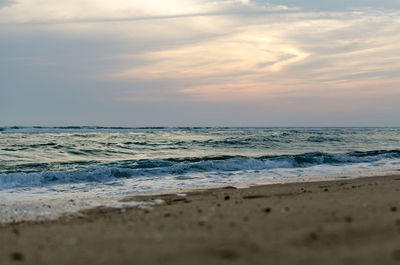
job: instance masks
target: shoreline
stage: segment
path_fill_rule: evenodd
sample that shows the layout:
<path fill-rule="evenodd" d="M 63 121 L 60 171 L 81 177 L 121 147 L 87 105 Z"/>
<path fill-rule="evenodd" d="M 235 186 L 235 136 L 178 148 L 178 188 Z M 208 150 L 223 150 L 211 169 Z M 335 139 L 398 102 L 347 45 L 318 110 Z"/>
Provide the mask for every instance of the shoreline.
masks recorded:
<path fill-rule="evenodd" d="M 117 209 L 103 207 L 82 211 L 80 216 L 66 216 L 54 221 L 9 223 L 0 225 L 0 264 L 21 261 L 28 264 L 222 264 L 400 264 L 400 175 L 400 171 L 397 175 L 323 181 L 262 185 L 240 188 L 231 187 L 196 190 L 182 195 L 170 194 L 130 196 L 125 202 L 163 200 L 161 204 L 149 207 L 137 207 Z"/>
<path fill-rule="evenodd" d="M 242 189 L 257 186 L 264 186 L 280 184 L 302 183 L 313 182 L 334 181 L 351 179 L 388 176 L 398 174 L 400 169 L 393 167 L 386 167 L 373 170 L 345 171 L 339 173 L 292 177 L 265 180 L 234 183 L 219 184 L 194 187 L 188 187 L 177 189 L 154 190 L 150 191 L 134 192 L 127 192 L 110 196 L 102 194 L 98 195 L 93 194 L 87 195 L 85 193 L 75 194 L 55 194 L 51 196 L 44 194 L 42 198 L 30 198 L 26 197 L 22 200 L 16 197 L 13 201 L 0 201 L 0 224 L 14 223 L 30 221 L 32 222 L 41 221 L 55 221 L 62 217 L 79 215 L 81 211 L 86 211 L 97 207 L 121 209 L 135 207 L 145 207 L 163 203 L 159 201 L 152 202 L 130 201 L 125 200 L 126 197 L 142 197 L 192 193 L 200 191 L 209 190 L 222 189 L 227 186 Z"/>
<path fill-rule="evenodd" d="M 33 199 L 25 196 L 23 200 L 18 198 L 14 201 L 0 201 L 0 225 L 8 223 L 54 221 L 66 216 L 78 216 L 80 212 L 90 210 L 96 207 L 122 209 L 136 207 L 145 207 L 163 203 L 159 201 L 152 202 L 130 201 L 125 200 L 126 197 L 139 197 L 184 194 L 208 190 L 222 189 L 228 186 L 240 189 L 259 186 L 280 185 L 313 182 L 336 181 L 362 178 L 379 177 L 397 175 L 400 169 L 395 167 L 389 167 L 372 170 L 346 171 L 341 173 L 314 175 L 265 180 L 254 182 L 246 182 L 219 184 L 194 187 L 188 187 L 177 189 L 154 190 L 150 191 L 134 192 L 126 192 L 109 196 L 103 194 L 99 195 L 80 193 L 82 194 L 60 194 L 53 197 L 45 194 L 41 197 Z"/>

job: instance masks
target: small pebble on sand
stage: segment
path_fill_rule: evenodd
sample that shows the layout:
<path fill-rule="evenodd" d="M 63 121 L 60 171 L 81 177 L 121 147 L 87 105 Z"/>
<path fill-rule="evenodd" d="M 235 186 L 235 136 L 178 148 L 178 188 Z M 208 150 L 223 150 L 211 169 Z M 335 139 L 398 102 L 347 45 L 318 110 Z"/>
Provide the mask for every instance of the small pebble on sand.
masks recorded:
<path fill-rule="evenodd" d="M 313 232 L 309 234 L 309 238 L 312 240 L 317 240 L 318 239 L 318 235 L 314 232 Z"/>
<path fill-rule="evenodd" d="M 350 223 L 354 220 L 353 219 L 351 216 L 345 216 L 344 219 L 345 222 Z"/>
<path fill-rule="evenodd" d="M 24 255 L 22 253 L 16 252 L 14 252 L 10 254 L 10 258 L 15 261 L 20 261 L 24 260 Z"/>

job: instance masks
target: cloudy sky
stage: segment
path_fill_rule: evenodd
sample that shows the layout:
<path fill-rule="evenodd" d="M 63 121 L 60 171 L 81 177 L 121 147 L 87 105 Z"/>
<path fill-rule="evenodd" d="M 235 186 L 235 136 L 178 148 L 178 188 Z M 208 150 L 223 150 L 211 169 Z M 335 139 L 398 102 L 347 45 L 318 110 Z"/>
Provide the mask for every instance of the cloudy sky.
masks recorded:
<path fill-rule="evenodd" d="M 332 1 L 310 0 L 145 0 L 0 0 L 0 125 L 95 125 L 118 126 L 400 126 L 400 0 L 342 0 Z"/>

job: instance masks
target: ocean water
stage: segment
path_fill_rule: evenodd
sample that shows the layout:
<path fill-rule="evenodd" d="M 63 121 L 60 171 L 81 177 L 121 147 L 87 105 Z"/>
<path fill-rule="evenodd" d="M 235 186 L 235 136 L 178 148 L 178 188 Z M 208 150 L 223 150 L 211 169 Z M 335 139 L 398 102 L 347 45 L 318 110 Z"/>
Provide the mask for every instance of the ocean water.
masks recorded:
<path fill-rule="evenodd" d="M 400 168 L 400 128 L 185 128 L 154 127 L 146 128 L 83 127 L 0 127 L 0 221 L 32 219 L 40 217 L 56 217 L 65 212 L 73 212 L 86 207 L 99 206 L 123 207 L 128 205 L 120 203 L 120 198 L 128 194 L 142 192 L 161 192 L 167 190 L 183 190 L 191 188 L 275 181 L 295 180 L 307 176 L 318 176 L 330 174 L 341 176 L 347 172 L 359 172 Z"/>

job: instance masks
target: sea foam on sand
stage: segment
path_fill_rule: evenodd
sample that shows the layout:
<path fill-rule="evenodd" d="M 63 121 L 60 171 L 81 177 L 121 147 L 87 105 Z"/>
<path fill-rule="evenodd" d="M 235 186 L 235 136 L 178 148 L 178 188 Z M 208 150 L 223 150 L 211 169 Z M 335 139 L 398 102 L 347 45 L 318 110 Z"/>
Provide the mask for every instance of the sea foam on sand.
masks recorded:
<path fill-rule="evenodd" d="M 200 187 L 168 190 L 155 190 L 147 192 L 124 193 L 111 195 L 109 194 L 96 194 L 87 190 L 80 192 L 75 191 L 72 193 L 65 192 L 59 193 L 56 192 L 52 193 L 40 193 L 40 189 L 35 193 L 34 189 L 27 193 L 18 194 L 15 190 L 14 196 L 2 196 L 6 191 L 0 191 L 0 219 L 0 223 L 5 223 L 27 221 L 37 221 L 56 220 L 62 216 L 75 215 L 80 215 L 82 211 L 98 207 L 123 209 L 133 207 L 150 207 L 164 202 L 161 200 L 151 200 L 143 201 L 137 200 L 133 201 L 123 199 L 128 197 L 149 195 L 166 194 L 172 193 L 181 196 L 186 195 L 187 192 L 212 188 L 221 188 L 225 186 L 220 184 Z M 294 183 L 299 183 L 321 181 L 327 181 L 358 178 L 395 175 L 399 173 L 398 169 L 392 168 L 386 169 L 345 172 L 335 174 L 307 176 L 295 178 L 273 179 L 268 181 L 231 183 L 231 186 L 238 188 L 246 188 L 252 186 L 260 185 Z M 31 194 L 35 194 L 33 200 Z"/>

